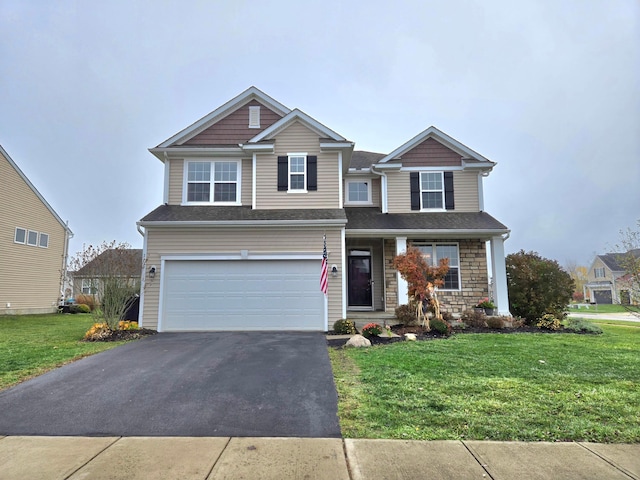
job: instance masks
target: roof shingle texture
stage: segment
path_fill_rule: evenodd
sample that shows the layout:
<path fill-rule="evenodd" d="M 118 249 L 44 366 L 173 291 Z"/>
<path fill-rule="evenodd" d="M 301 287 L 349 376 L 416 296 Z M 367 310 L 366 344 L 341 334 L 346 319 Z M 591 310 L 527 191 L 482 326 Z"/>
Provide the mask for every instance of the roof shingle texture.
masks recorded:
<path fill-rule="evenodd" d="M 297 221 L 330 220 L 347 220 L 343 209 L 276 209 L 264 210 L 243 206 L 196 206 L 162 205 L 157 208 L 142 218 L 141 222 L 186 222 L 201 221 L 205 222 L 226 221 Z"/>

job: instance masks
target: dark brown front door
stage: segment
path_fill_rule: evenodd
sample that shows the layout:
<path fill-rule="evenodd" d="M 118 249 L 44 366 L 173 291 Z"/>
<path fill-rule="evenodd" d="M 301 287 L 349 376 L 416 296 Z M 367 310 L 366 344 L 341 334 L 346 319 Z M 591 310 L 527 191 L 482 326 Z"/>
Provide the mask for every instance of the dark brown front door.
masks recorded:
<path fill-rule="evenodd" d="M 372 307 L 372 290 L 371 267 L 371 257 L 362 255 L 348 255 L 348 307 Z"/>

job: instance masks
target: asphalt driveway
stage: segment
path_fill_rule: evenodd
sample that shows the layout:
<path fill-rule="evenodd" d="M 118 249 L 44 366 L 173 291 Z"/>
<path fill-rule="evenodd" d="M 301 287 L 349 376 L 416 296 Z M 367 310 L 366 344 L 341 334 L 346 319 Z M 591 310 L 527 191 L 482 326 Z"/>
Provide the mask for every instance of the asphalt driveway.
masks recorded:
<path fill-rule="evenodd" d="M 212 333 L 162 333 L 77 361 L 0 393 L 0 435 L 175 436 L 218 436 L 341 437 L 337 414 L 337 397 L 323 333 L 276 332 L 216 332 Z"/>

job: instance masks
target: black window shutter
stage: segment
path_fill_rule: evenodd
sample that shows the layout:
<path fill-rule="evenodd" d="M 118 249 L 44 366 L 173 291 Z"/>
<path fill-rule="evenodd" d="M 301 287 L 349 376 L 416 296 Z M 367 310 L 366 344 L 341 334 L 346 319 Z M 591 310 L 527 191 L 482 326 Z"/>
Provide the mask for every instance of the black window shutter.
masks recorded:
<path fill-rule="evenodd" d="M 446 210 L 454 210 L 454 191 L 453 172 L 449 171 L 444 173 L 444 177 L 445 199 L 445 206 Z"/>
<path fill-rule="evenodd" d="M 278 166 L 277 180 L 278 184 L 277 187 L 278 191 L 288 191 L 288 156 L 278 156 L 277 164 Z"/>
<path fill-rule="evenodd" d="M 307 156 L 307 190 L 312 191 L 317 191 L 317 156 Z"/>
<path fill-rule="evenodd" d="M 411 205 L 411 210 L 420 210 L 420 176 L 419 172 L 410 172 L 410 183 Z"/>

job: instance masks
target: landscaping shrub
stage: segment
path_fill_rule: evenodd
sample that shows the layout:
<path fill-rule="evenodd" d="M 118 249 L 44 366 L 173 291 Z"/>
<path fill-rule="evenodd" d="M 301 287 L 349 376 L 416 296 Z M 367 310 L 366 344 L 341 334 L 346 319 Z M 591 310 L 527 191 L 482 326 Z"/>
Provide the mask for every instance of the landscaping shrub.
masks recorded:
<path fill-rule="evenodd" d="M 449 323 L 445 321 L 438 319 L 434 318 L 430 320 L 430 326 L 432 330 L 434 330 L 443 335 L 451 335 L 451 327 Z"/>
<path fill-rule="evenodd" d="M 84 304 L 79 304 L 74 306 L 77 307 L 77 313 L 90 313 L 91 311 L 90 307 L 88 305 Z"/>
<path fill-rule="evenodd" d="M 455 320 L 453 316 L 454 315 L 449 312 L 441 312 L 442 318 L 445 322 L 449 323 L 449 324 Z"/>
<path fill-rule="evenodd" d="M 85 333 L 84 339 L 88 341 L 99 341 L 109 337 L 111 334 L 111 330 L 107 324 L 108 323 L 96 323 Z"/>
<path fill-rule="evenodd" d="M 539 328 L 553 330 L 560 330 L 562 327 L 561 321 L 552 314 L 546 314 L 541 317 L 535 325 Z"/>
<path fill-rule="evenodd" d="M 565 321 L 565 329 L 571 331 L 584 333 L 597 334 L 601 334 L 602 330 L 599 326 L 582 319 L 576 319 L 570 318 Z"/>
<path fill-rule="evenodd" d="M 517 253 L 508 255 L 506 259 L 507 281 L 510 312 L 514 315 L 525 317 L 530 325 L 546 314 L 551 314 L 556 318 L 562 319 L 566 315 L 564 311 L 571 299 L 574 290 L 575 284 L 569 273 L 562 269 L 556 261 L 540 257 L 536 252 L 526 252 L 522 250 Z"/>
<path fill-rule="evenodd" d="M 505 327 L 504 321 L 501 317 L 493 316 L 486 318 L 486 323 L 489 328 L 494 329 L 501 329 Z"/>
<path fill-rule="evenodd" d="M 345 319 L 339 319 L 334 324 L 333 329 L 336 334 L 344 335 L 351 334 L 356 334 L 357 332 L 355 324 L 353 320 Z"/>
<path fill-rule="evenodd" d="M 120 321 L 118 324 L 118 329 L 121 330 L 137 330 L 139 329 L 138 322 L 134 321 Z"/>
<path fill-rule="evenodd" d="M 382 333 L 382 328 L 379 324 L 375 323 L 367 323 L 362 329 L 362 335 L 368 338 L 371 337 L 379 335 Z"/>
<path fill-rule="evenodd" d="M 94 311 L 97 306 L 97 301 L 95 297 L 96 296 L 90 295 L 80 294 L 75 297 L 75 300 L 76 304 L 82 304 L 87 305 L 90 309 L 90 311 Z"/>
<path fill-rule="evenodd" d="M 415 313 L 415 309 L 409 305 L 405 304 L 398 306 L 395 310 L 395 316 L 399 323 L 406 325 L 413 325 L 417 323 L 417 318 Z"/>
<path fill-rule="evenodd" d="M 483 311 L 474 309 L 469 309 L 464 312 L 461 318 L 462 322 L 465 323 L 468 327 L 479 328 L 483 328 L 487 326 L 486 320 L 487 318 Z"/>

